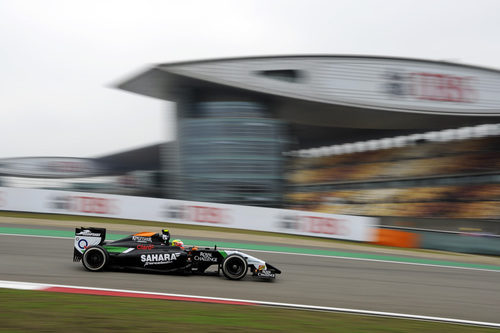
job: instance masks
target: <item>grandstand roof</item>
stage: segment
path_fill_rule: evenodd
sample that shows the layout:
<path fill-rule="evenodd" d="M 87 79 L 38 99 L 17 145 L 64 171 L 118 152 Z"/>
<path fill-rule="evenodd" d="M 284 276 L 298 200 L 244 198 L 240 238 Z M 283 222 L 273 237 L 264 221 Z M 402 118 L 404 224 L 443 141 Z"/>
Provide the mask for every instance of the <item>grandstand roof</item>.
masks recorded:
<path fill-rule="evenodd" d="M 486 68 L 439 61 L 386 57 L 354 56 L 299 55 L 295 56 L 275 56 L 234 58 L 159 64 L 147 69 L 120 83 L 118 87 L 125 90 L 161 99 L 176 101 L 185 93 L 186 88 L 193 88 L 203 98 L 216 95 L 256 96 L 272 103 L 279 117 L 299 126 L 315 126 L 378 130 L 431 130 L 497 122 L 500 115 L 500 71 Z"/>

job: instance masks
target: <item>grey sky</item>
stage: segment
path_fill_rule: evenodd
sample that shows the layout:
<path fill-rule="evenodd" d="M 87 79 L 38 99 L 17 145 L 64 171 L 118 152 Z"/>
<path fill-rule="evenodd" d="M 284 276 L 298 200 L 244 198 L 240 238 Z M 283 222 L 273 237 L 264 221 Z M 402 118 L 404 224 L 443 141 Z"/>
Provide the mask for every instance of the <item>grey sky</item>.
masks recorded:
<path fill-rule="evenodd" d="M 237 56 L 288 54 L 351 54 L 396 56 L 448 60 L 500 69 L 500 1 L 421 0 L 367 1 L 292 1 L 123 1 L 48 1 L 0 0 L 0 113 L 0 157 L 35 156 L 61 156 L 92 157 L 171 139 L 173 135 L 171 127 L 172 104 L 114 89 L 113 84 L 154 63 Z"/>

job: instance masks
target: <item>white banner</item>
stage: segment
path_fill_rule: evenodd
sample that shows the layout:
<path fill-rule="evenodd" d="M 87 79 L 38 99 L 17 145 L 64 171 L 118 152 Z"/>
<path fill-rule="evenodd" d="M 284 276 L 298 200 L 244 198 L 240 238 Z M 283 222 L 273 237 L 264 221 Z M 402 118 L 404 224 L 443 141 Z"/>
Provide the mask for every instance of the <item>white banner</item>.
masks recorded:
<path fill-rule="evenodd" d="M 46 190 L 0 187 L 0 210 L 43 213 L 78 215 L 155 221 L 169 223 L 177 223 L 232 228 L 314 236 L 357 241 L 370 241 L 374 239 L 374 227 L 379 223 L 376 218 L 356 216 L 326 214 L 311 212 L 281 209 L 199 202 L 164 199 L 90 193 Z"/>

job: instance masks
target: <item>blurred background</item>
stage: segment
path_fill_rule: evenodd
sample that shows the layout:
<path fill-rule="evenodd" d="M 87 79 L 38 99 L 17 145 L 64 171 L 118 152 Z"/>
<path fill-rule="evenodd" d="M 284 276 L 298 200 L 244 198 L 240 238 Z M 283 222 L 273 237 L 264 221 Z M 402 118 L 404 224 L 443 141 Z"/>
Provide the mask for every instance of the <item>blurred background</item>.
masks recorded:
<path fill-rule="evenodd" d="M 307 210 L 328 213 L 381 217 L 382 224 L 388 226 L 499 235 L 500 163 L 500 120 L 498 45 L 497 39 L 499 3 L 493 0 L 459 4 L 455 1 L 310 1 L 306 2 L 258 1 L 249 3 L 188 1 L 181 3 L 157 1 L 142 2 L 118 1 L 70 3 L 61 1 L 5 1 L 0 3 L 2 51 L 0 55 L 2 119 L 0 126 L 0 186 L 8 186 L 119 194 Z M 319 56 L 292 57 L 307 54 Z"/>

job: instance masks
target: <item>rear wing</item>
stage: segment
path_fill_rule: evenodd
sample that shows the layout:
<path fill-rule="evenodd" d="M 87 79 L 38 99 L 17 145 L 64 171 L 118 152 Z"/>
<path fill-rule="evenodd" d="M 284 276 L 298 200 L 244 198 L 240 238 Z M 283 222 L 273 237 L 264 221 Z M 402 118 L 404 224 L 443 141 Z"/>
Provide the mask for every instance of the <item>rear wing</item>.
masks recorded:
<path fill-rule="evenodd" d="M 75 228 L 74 252 L 73 261 L 80 261 L 86 248 L 90 246 L 103 244 L 106 236 L 106 229 L 104 228 L 85 227 Z"/>

